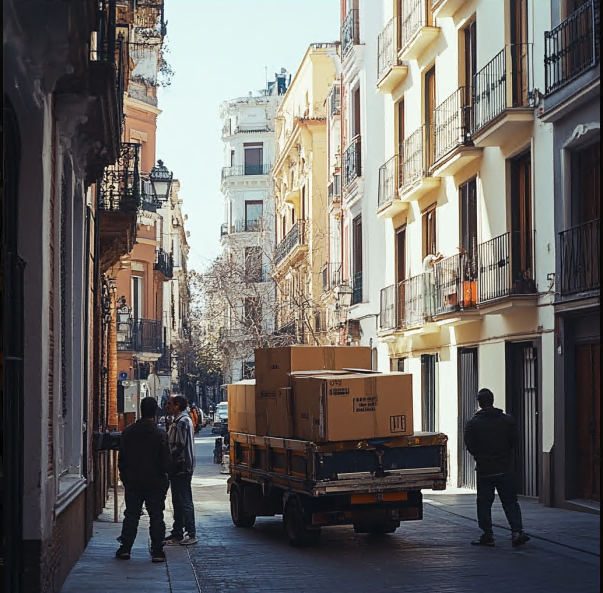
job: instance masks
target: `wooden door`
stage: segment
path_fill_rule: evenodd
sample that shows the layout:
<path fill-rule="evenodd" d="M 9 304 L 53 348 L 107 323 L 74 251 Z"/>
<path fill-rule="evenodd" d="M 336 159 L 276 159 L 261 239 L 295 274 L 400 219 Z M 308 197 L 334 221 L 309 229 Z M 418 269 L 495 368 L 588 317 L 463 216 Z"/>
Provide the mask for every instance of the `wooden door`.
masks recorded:
<path fill-rule="evenodd" d="M 404 100 L 402 100 L 397 104 L 398 117 L 397 136 L 398 156 L 399 160 L 398 173 L 397 187 L 400 187 L 402 184 L 404 168 L 404 153 L 403 144 L 405 137 L 405 109 Z"/>
<path fill-rule="evenodd" d="M 510 30 L 511 48 L 512 90 L 514 107 L 522 106 L 524 107 L 528 105 L 529 82 L 529 71 L 528 18 L 528 4 L 527 0 L 511 0 L 510 6 L 511 14 Z"/>
<path fill-rule="evenodd" d="M 405 287 L 403 283 L 406 278 L 406 226 L 397 231 L 396 236 L 396 273 L 397 295 L 397 317 L 398 327 L 402 326 L 402 321 L 404 318 L 405 304 Z"/>
<path fill-rule="evenodd" d="M 476 279 L 477 275 L 477 243 L 478 239 L 477 226 L 477 202 L 476 179 L 474 178 L 461 186 L 459 189 L 460 197 L 460 225 L 461 247 L 463 251 L 463 269 L 465 280 L 471 281 Z"/>
<path fill-rule="evenodd" d="M 477 72 L 477 49 L 476 26 L 476 20 L 464 29 L 464 78 L 465 89 L 464 98 L 464 124 L 465 139 L 472 130 L 473 126 L 472 116 L 473 112 L 474 96 L 474 77 Z"/>
<path fill-rule="evenodd" d="M 578 344 L 575 350 L 575 365 L 576 387 L 575 391 L 577 419 L 577 445 L 576 449 L 577 487 L 577 497 L 582 499 L 600 502 L 600 412 L 600 343 Z"/>
<path fill-rule="evenodd" d="M 426 170 L 434 163 L 435 144 L 434 131 L 434 110 L 436 106 L 436 92 L 435 65 L 425 75 L 425 131 L 424 138 L 425 144 L 424 153 L 426 161 L 424 165 Z"/>

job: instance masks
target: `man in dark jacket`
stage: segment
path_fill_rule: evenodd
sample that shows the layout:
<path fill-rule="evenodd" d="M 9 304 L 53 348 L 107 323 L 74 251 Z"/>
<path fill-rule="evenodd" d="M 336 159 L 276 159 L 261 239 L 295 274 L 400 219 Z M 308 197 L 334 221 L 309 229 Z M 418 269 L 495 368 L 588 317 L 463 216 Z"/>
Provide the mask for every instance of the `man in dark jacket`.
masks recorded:
<path fill-rule="evenodd" d="M 493 393 L 488 389 L 480 389 L 477 398 L 480 409 L 466 424 L 464 435 L 465 444 L 470 454 L 475 458 L 477 479 L 477 509 L 478 523 L 483 532 L 479 540 L 471 541 L 472 545 L 495 546 L 493 534 L 491 508 L 497 491 L 512 532 L 512 543 L 514 547 L 525 544 L 531 538 L 523 532 L 522 517 L 515 488 L 513 466 L 514 454 L 518 439 L 516 425 L 512 418 L 501 410 L 493 407 L 494 399 Z"/>
<path fill-rule="evenodd" d="M 129 559 L 132 546 L 135 540 L 143 504 L 146 506 L 150 521 L 151 553 L 153 562 L 165 562 L 165 554 L 163 550 L 163 542 L 165 531 L 165 525 L 163 516 L 168 485 L 168 474 L 171 470 L 172 462 L 166 432 L 157 427 L 155 420 L 158 406 L 156 398 L 148 397 L 141 401 L 141 419 L 126 428 L 122 432 L 118 466 L 121 480 L 124 486 L 126 506 L 121 535 L 119 539 L 121 545 L 115 554 L 118 559 Z"/>

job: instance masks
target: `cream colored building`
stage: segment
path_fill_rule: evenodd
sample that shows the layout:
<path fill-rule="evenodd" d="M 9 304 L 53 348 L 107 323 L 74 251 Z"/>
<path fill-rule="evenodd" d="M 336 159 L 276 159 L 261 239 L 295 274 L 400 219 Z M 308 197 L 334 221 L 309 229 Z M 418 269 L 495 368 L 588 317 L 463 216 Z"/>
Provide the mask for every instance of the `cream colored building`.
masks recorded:
<path fill-rule="evenodd" d="M 311 44 L 276 114 L 276 160 L 271 174 L 274 186 L 276 241 L 273 264 L 273 277 L 277 286 L 277 333 L 291 336 L 291 342 L 322 343 L 326 341 L 325 332 L 327 325 L 324 308 L 321 301 L 323 268 L 328 259 L 329 239 L 327 220 L 327 143 L 326 100 L 337 73 L 337 43 Z"/>

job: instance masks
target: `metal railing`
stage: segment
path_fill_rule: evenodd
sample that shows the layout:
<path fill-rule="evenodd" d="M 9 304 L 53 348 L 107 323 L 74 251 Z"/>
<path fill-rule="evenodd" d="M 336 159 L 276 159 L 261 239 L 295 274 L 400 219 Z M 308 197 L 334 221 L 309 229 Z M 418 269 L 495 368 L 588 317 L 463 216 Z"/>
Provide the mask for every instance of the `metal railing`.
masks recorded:
<path fill-rule="evenodd" d="M 164 251 L 163 249 L 159 248 L 157 255 L 157 259 L 154 265 L 154 270 L 156 270 L 163 274 L 167 278 L 173 278 L 173 269 L 174 265 L 173 258 L 172 254 Z"/>
<path fill-rule="evenodd" d="M 549 94 L 578 76 L 583 72 L 596 64 L 600 58 L 599 54 L 600 50 L 595 31 L 595 27 L 600 13 L 599 0 L 588 0 L 565 20 L 552 30 L 545 33 L 545 94 Z"/>
<path fill-rule="evenodd" d="M 380 329 L 384 330 L 396 328 L 396 284 L 381 289 L 380 296 Z"/>
<path fill-rule="evenodd" d="M 162 326 L 160 321 L 148 319 L 132 319 L 128 324 L 120 323 L 119 325 L 123 330 L 123 326 L 127 326 L 126 331 L 118 331 L 117 334 L 117 351 L 156 352 L 161 353 L 163 347 L 162 332 Z"/>
<path fill-rule="evenodd" d="M 228 177 L 235 176 L 262 175 L 267 175 L 271 172 L 272 164 L 264 164 L 262 165 L 247 165 L 237 166 L 223 167 L 222 172 L 222 180 Z"/>
<path fill-rule="evenodd" d="M 435 288 L 434 284 L 427 274 L 421 274 L 402 281 L 398 283 L 397 306 L 397 317 L 398 327 L 402 329 L 420 326 L 431 319 L 434 313 L 435 307 Z"/>
<path fill-rule="evenodd" d="M 492 121 L 509 108 L 528 107 L 533 103 L 533 82 L 532 43 L 506 45 L 487 65 L 474 75 L 474 100 L 473 133 Z"/>
<path fill-rule="evenodd" d="M 229 226 L 227 222 L 221 225 L 221 236 L 232 234 L 250 232 L 260 232 L 264 230 L 263 218 L 254 219 L 240 220 Z"/>
<path fill-rule="evenodd" d="M 461 87 L 434 109 L 434 163 L 458 146 L 471 145 L 472 115 L 472 87 Z"/>
<path fill-rule="evenodd" d="M 337 286 L 341 285 L 342 281 L 342 264 L 338 262 L 328 262 L 323 266 L 322 273 L 323 292 L 334 289 Z"/>
<path fill-rule="evenodd" d="M 428 25 L 427 4 L 426 0 L 403 0 L 403 13 L 401 25 L 400 40 L 401 49 L 405 48 L 422 28 Z"/>
<path fill-rule="evenodd" d="M 387 24 L 378 37 L 377 44 L 377 80 L 379 80 L 394 66 L 399 65 L 398 54 L 398 38 L 400 29 L 398 17 L 393 17 Z"/>
<path fill-rule="evenodd" d="M 100 210 L 116 212 L 136 213 L 140 205 L 139 143 L 121 143 L 120 150 L 117 162 L 113 165 L 105 168 L 98 192 L 98 206 Z"/>
<path fill-rule="evenodd" d="M 350 9 L 342 25 L 341 32 L 341 46 L 342 56 L 345 56 L 353 46 L 359 44 L 359 13 L 358 9 Z"/>
<path fill-rule="evenodd" d="M 357 272 L 353 274 L 352 295 L 351 304 L 353 305 L 358 304 L 363 302 L 363 272 Z"/>
<path fill-rule="evenodd" d="M 305 240 L 305 220 L 298 220 L 292 227 L 280 243 L 276 246 L 275 253 L 275 263 L 278 264 L 297 247 L 304 244 Z"/>
<path fill-rule="evenodd" d="M 362 174 L 361 161 L 361 138 L 358 134 L 351 142 L 345 151 L 343 157 L 343 183 L 344 187 L 348 185 Z"/>
<path fill-rule="evenodd" d="M 341 203 L 341 176 L 342 175 L 338 174 L 333 175 L 333 180 L 328 186 L 328 203 L 329 207 L 336 203 Z"/>
<path fill-rule="evenodd" d="M 340 113 L 341 109 L 341 88 L 338 84 L 334 84 L 329 95 L 330 115 L 331 118 Z"/>
<path fill-rule="evenodd" d="M 400 185 L 400 156 L 396 155 L 389 159 L 385 164 L 380 167 L 379 172 L 378 203 L 378 209 L 383 208 L 398 198 L 398 189 Z"/>
<path fill-rule="evenodd" d="M 435 287 L 435 316 L 477 307 L 477 259 L 465 253 L 460 253 L 444 259 L 434 265 Z"/>
<path fill-rule="evenodd" d="M 430 127 L 424 124 L 403 141 L 399 151 L 400 163 L 400 187 L 404 190 L 412 186 L 421 179 L 429 176 L 429 168 L 433 162 L 433 143 L 430 137 Z"/>
<path fill-rule="evenodd" d="M 588 222 L 559 233 L 560 269 L 561 276 L 560 291 L 563 296 L 587 291 L 600 289 L 600 218 Z"/>
<path fill-rule="evenodd" d="M 533 249 L 533 237 L 516 231 L 506 233 L 478 245 L 478 274 L 477 293 L 478 303 L 482 303 L 516 294 L 528 295 L 537 293 L 534 278 Z"/>

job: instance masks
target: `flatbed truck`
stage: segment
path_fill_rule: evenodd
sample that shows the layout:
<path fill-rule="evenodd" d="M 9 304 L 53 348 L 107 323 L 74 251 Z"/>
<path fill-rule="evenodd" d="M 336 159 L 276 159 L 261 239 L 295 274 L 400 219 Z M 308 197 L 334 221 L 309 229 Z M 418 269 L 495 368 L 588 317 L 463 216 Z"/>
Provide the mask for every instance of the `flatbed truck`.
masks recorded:
<path fill-rule="evenodd" d="M 319 541 L 322 527 L 336 525 L 352 525 L 357 533 L 385 534 L 395 532 L 401 521 L 421 520 L 423 516 L 422 489 L 445 490 L 447 480 L 447 436 L 441 433 L 416 433 L 412 435 L 365 440 L 323 443 L 230 432 L 230 474 L 227 485 L 232 521 L 237 528 L 252 528 L 258 516 L 283 515 L 283 523 L 292 546 L 308 545 Z"/>

